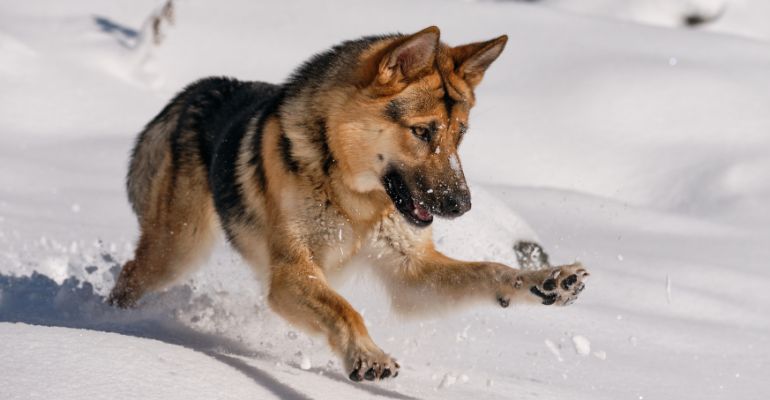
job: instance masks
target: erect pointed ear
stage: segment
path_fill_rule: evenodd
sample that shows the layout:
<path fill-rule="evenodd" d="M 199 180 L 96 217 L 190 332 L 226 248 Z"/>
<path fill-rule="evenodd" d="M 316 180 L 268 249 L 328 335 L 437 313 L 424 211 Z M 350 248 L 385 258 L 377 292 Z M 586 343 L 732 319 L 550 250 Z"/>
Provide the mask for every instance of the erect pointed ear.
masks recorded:
<path fill-rule="evenodd" d="M 471 86 L 475 87 L 482 80 L 484 73 L 487 69 L 498 57 L 504 49 L 508 39 L 507 35 L 503 35 L 489 41 L 473 43 L 453 48 L 452 53 L 458 74 L 466 80 Z"/>
<path fill-rule="evenodd" d="M 427 69 L 433 67 L 438 47 L 440 32 L 437 26 L 431 26 L 403 39 L 391 50 L 387 52 L 380 62 L 377 79 L 379 84 L 385 84 L 404 79 L 411 79 L 418 76 Z"/>

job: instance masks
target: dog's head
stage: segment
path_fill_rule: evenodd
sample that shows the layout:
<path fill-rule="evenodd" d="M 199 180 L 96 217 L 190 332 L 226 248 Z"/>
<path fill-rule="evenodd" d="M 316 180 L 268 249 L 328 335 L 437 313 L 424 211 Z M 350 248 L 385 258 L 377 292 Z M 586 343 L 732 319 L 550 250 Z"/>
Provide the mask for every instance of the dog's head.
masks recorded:
<path fill-rule="evenodd" d="M 376 44 L 362 55 L 354 92 L 345 104 L 344 117 L 337 121 L 337 128 L 342 134 L 336 147 L 337 161 L 342 163 L 346 184 L 358 192 L 384 190 L 400 213 L 415 226 L 427 226 L 433 221 L 433 215 L 451 218 L 462 215 L 471 208 L 471 198 L 457 152 L 458 148 L 469 126 L 468 115 L 475 102 L 474 89 L 480 82 L 486 70 L 504 49 L 508 36 L 457 47 L 449 47 L 439 41 L 439 28 L 431 27 L 411 35 L 395 37 Z"/>

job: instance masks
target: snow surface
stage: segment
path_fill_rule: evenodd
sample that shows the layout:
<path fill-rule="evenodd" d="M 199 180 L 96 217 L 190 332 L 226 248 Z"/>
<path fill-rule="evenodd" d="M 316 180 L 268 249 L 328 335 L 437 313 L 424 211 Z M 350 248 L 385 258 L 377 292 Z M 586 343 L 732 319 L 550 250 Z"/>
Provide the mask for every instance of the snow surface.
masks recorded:
<path fill-rule="evenodd" d="M 333 2 L 293 1 L 267 5 L 241 0 L 219 3 L 192 0 L 178 1 L 176 22 L 158 49 L 139 44 L 146 17 L 160 2 L 152 0 L 0 1 L 0 399 L 192 398 L 601 399 L 766 399 L 770 393 L 770 274 L 767 267 L 770 251 L 770 42 L 706 31 L 663 28 L 592 16 L 591 0 L 566 12 L 534 3 L 445 1 Z M 268 310 L 258 284 L 238 256 L 222 244 L 206 267 L 174 288 L 146 299 L 138 310 L 119 311 L 102 304 L 121 264 L 130 256 L 138 229 L 125 199 L 123 178 L 133 137 L 176 91 L 194 79 L 212 74 L 280 82 L 303 59 L 341 40 L 373 33 L 416 30 L 439 24 L 444 40 L 453 45 L 509 33 L 509 46 L 482 82 L 461 157 L 473 191 L 474 209 L 460 220 L 435 223 L 438 247 L 457 257 L 516 262 L 511 246 L 516 239 L 539 240 L 556 264 L 580 259 L 593 272 L 581 299 L 569 307 L 478 307 L 421 320 L 405 320 L 390 313 L 384 293 L 365 273 L 351 277 L 340 290 L 362 313 L 375 340 L 403 364 L 401 375 L 391 382 L 356 384 L 348 381 L 322 339 L 303 335 Z"/>
<path fill-rule="evenodd" d="M 766 40 L 770 40 L 770 2 L 763 0 L 578 0 L 536 0 L 540 4 L 580 14 L 585 14 L 638 22 L 648 24 L 672 27 L 681 27 L 685 25 L 685 19 L 692 16 L 704 18 L 706 22 L 693 28 Z"/>

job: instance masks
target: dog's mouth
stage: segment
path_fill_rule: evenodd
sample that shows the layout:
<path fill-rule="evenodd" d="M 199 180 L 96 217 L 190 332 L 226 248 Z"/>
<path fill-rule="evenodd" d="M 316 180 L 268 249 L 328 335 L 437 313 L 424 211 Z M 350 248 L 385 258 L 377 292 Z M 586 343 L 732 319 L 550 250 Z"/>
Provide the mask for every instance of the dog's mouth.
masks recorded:
<path fill-rule="evenodd" d="M 397 210 L 405 217 L 407 221 L 416 226 L 421 227 L 429 226 L 433 221 L 433 215 L 422 203 L 414 198 L 411 191 L 403 177 L 397 170 L 390 170 L 383 178 L 383 182 L 386 192 L 393 202 Z"/>

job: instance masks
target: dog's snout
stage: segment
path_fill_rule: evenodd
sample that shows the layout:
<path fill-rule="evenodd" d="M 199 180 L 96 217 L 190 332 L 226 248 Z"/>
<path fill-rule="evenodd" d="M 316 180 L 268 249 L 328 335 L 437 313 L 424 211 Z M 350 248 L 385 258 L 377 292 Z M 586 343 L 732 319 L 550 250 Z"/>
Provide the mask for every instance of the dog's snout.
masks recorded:
<path fill-rule="evenodd" d="M 448 217 L 457 217 L 465 213 L 470 210 L 471 206 L 470 196 L 469 193 L 460 193 L 446 196 L 442 201 L 442 207 L 444 214 Z"/>

